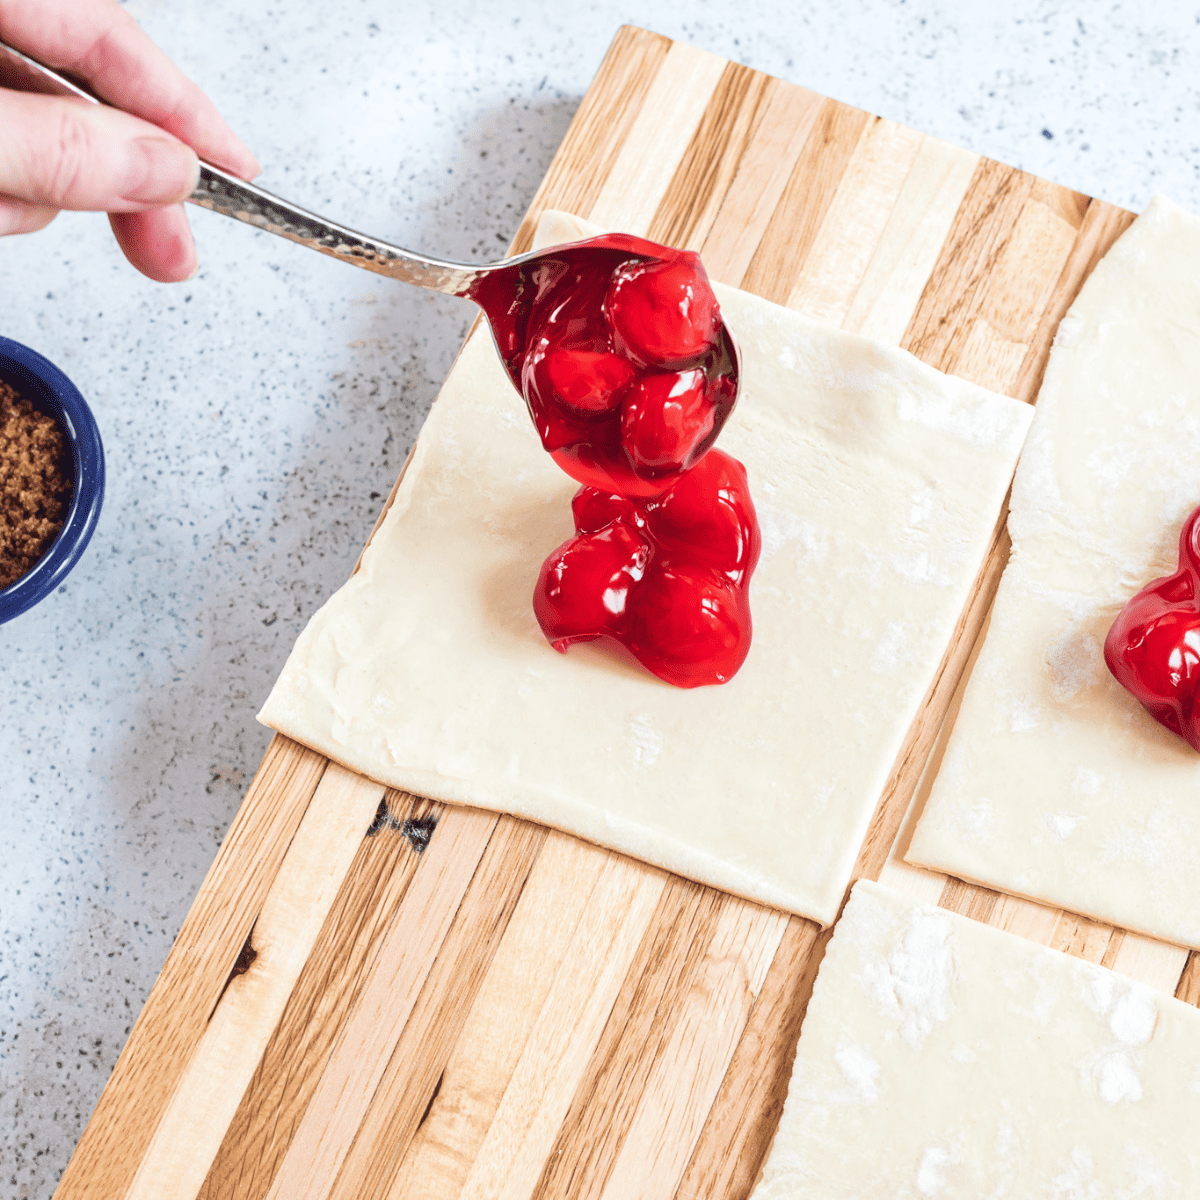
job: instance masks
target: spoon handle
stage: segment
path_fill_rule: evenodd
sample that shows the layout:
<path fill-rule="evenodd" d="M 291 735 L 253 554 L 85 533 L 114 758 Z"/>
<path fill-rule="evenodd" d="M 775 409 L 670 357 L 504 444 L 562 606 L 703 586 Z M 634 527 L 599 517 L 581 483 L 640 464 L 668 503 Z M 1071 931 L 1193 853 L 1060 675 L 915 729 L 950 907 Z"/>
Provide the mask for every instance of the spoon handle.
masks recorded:
<path fill-rule="evenodd" d="M 419 286 L 451 294 L 460 294 L 488 268 L 429 258 L 337 224 L 202 161 L 199 183 L 188 199 L 190 203 L 230 217 L 367 270 Z"/>
<path fill-rule="evenodd" d="M 514 259 L 494 264 L 469 264 L 431 258 L 341 226 L 201 160 L 200 179 L 188 202 L 243 222 L 367 270 L 419 286 L 451 294 L 463 294 L 470 284 L 488 271 L 513 265 Z M 47 94 L 72 96 L 94 103 L 103 103 L 88 89 L 0 40 L 0 85 Z"/>

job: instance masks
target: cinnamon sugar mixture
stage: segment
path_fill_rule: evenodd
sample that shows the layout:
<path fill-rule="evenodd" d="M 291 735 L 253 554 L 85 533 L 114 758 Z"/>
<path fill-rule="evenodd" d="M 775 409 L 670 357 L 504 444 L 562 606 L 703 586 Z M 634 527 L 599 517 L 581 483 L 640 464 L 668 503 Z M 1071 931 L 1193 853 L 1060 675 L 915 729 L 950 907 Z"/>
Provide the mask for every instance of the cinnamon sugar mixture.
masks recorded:
<path fill-rule="evenodd" d="M 56 421 L 0 380 L 0 589 L 7 588 L 32 568 L 49 547 L 63 525 L 73 491 L 71 456 L 61 429 Z"/>

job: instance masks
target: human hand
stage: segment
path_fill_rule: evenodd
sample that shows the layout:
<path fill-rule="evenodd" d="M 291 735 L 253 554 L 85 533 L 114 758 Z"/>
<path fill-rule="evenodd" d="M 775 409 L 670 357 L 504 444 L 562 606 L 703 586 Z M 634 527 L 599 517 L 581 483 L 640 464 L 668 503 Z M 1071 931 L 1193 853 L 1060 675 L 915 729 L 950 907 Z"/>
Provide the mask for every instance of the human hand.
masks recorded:
<path fill-rule="evenodd" d="M 167 58 L 115 0 L 0 0 L 0 40 L 87 83 L 93 92 L 125 112 L 76 99 L 38 95 L 0 87 L 0 235 L 33 231 L 45 227 L 61 209 L 106 211 L 116 238 L 129 261 L 150 278 L 163 283 L 191 278 L 197 268 L 197 255 L 181 202 L 198 182 L 198 155 L 246 180 L 261 170 L 255 158 L 221 118 L 212 102 Z"/>

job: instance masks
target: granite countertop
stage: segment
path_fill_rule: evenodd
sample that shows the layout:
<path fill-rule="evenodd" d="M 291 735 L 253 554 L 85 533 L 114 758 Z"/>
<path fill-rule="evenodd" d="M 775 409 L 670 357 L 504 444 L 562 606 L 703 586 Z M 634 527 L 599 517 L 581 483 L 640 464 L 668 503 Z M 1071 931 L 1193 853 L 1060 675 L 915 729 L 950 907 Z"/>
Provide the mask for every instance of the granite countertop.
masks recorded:
<path fill-rule="evenodd" d="M 62 590 L 0 631 L 4 850 L 0 867 L 0 1200 L 50 1196 L 271 736 L 253 718 L 304 621 L 349 572 L 472 318 L 471 305 L 373 277 L 207 213 L 192 211 L 202 270 L 186 285 L 153 285 L 126 266 L 100 216 L 64 215 L 40 235 L 0 240 L 0 330 L 60 364 L 93 405 L 106 446 L 109 478 L 105 507 L 89 550 Z M 1200 24 L 1190 3 L 1075 5 L 1022 0 L 993 9 L 925 0 L 851 0 L 814 6 L 711 0 L 686 6 L 649 0 L 634 8 L 600 3 L 313 3 L 249 6 L 226 0 L 138 0 L 127 8 L 212 97 L 264 163 L 263 185 L 320 212 L 402 244 L 457 258 L 495 258 L 508 242 L 611 39 L 623 21 L 654 29 L 1137 211 L 1155 190 L 1200 213 Z"/>

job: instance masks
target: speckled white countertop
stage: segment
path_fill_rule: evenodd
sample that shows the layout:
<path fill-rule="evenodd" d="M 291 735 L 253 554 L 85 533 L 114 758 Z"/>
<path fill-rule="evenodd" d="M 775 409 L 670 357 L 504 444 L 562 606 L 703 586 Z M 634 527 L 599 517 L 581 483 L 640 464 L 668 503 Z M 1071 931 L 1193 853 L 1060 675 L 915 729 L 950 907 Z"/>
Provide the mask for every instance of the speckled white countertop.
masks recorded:
<path fill-rule="evenodd" d="M 50 1196 L 270 737 L 253 717 L 306 618 L 348 574 L 473 315 L 469 305 L 380 280 L 207 213 L 194 213 L 201 274 L 187 285 L 152 285 L 125 264 L 100 217 L 63 215 L 43 234 L 0 241 L 0 330 L 58 362 L 94 406 L 106 446 L 109 477 L 105 507 L 88 553 L 57 595 L 0 630 L 0 823 L 0 1200 Z M 507 243 L 619 24 L 654 29 L 1135 210 L 1157 189 L 1200 212 L 1200 16 L 1193 2 L 1081 4 L 850 0 L 804 5 L 779 0 L 561 4 L 544 0 L 242 4 L 226 0 L 139 0 L 128 8 L 211 96 L 264 163 L 263 185 L 314 209 L 402 244 L 460 258 L 494 258 Z"/>

